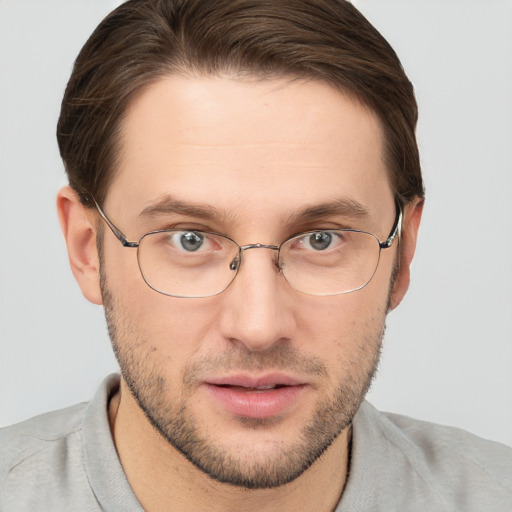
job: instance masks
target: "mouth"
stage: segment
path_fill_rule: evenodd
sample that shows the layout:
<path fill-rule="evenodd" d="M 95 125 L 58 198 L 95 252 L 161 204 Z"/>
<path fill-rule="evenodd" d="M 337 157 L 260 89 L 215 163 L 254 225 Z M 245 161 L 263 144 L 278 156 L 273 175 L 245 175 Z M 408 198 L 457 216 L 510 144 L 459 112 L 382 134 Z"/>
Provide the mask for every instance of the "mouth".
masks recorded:
<path fill-rule="evenodd" d="M 280 374 L 276 374 L 259 377 L 254 377 L 243 375 L 238 375 L 214 379 L 210 379 L 203 384 L 213 399 L 214 403 L 226 412 L 239 417 L 254 418 L 270 418 L 280 416 L 292 411 L 298 404 L 302 395 L 308 387 L 308 383 Z"/>
<path fill-rule="evenodd" d="M 247 387 L 243 386 L 233 385 L 225 384 L 227 385 L 219 385 L 219 387 L 224 388 L 228 388 L 232 389 L 236 391 L 245 392 L 265 392 L 270 390 L 279 389 L 289 386 L 279 384 L 273 385 L 260 386 L 252 387 Z"/>

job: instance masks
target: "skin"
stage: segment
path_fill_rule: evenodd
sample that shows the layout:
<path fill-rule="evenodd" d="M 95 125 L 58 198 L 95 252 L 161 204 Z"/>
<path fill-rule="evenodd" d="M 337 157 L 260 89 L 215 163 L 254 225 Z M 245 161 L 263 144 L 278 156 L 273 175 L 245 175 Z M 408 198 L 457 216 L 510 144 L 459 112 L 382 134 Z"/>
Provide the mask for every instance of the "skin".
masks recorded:
<path fill-rule="evenodd" d="M 318 297 L 294 291 L 274 266 L 272 251 L 247 250 L 239 275 L 227 290 L 213 298 L 179 299 L 157 294 L 144 283 L 137 265 L 136 249 L 123 248 L 107 227 L 104 231 L 102 269 L 96 247 L 98 216 L 94 210 L 84 210 L 71 188 L 65 188 L 59 194 L 58 209 L 73 272 L 87 300 L 105 306 L 110 332 L 123 375 L 120 393 L 111 400 L 109 412 L 114 439 L 126 475 L 142 506 L 149 511 L 166 510 L 171 502 L 174 510 L 333 510 L 342 495 L 348 460 L 350 421 L 365 394 L 377 364 L 387 311 L 398 305 L 406 292 L 422 207 L 419 198 L 405 207 L 399 274 L 389 288 L 398 245 L 383 251 L 375 276 L 364 289 L 345 295 Z M 384 161 L 382 129 L 372 112 L 323 83 L 272 79 L 263 81 L 229 77 L 165 78 L 152 85 L 133 101 L 123 126 L 119 167 L 102 209 L 131 240 L 137 240 L 146 232 L 171 226 L 220 232 L 243 244 L 257 243 L 278 244 L 292 234 L 315 228 L 351 227 L 366 230 L 385 240 L 396 216 L 393 195 Z M 205 388 L 203 382 L 235 373 L 259 377 L 276 371 L 305 383 L 294 402 L 272 418 L 244 418 L 226 411 Z M 184 202 L 215 208 L 219 215 L 208 217 L 168 212 L 147 217 L 139 214 L 168 194 Z M 368 214 L 329 211 L 315 218 L 296 218 L 302 209 L 342 199 L 359 203 Z M 180 432 L 200 445 L 203 452 L 190 455 L 193 447 L 173 447 Z M 287 473 L 289 484 L 278 480 Z M 222 457 L 217 468 L 211 460 Z"/>

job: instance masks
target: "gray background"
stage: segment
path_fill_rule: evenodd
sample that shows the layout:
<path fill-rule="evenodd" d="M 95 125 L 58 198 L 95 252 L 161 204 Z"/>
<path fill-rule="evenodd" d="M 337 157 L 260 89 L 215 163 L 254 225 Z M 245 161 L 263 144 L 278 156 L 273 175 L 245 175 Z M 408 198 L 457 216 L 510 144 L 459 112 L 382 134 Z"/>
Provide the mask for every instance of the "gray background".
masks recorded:
<path fill-rule="evenodd" d="M 382 363 L 369 399 L 380 408 L 465 428 L 485 437 L 512 444 L 512 2 L 504 0 L 361 0 L 354 2 L 394 46 L 415 86 L 420 107 L 419 140 L 427 189 L 427 200 L 410 290 L 403 304 L 389 318 Z M 54 135 L 60 100 L 74 59 L 85 39 L 105 14 L 120 2 L 101 0 L 0 0 L 0 426 L 52 409 L 89 399 L 104 375 L 115 370 L 101 308 L 87 303 L 72 277 L 55 213 L 55 193 L 66 182 Z"/>

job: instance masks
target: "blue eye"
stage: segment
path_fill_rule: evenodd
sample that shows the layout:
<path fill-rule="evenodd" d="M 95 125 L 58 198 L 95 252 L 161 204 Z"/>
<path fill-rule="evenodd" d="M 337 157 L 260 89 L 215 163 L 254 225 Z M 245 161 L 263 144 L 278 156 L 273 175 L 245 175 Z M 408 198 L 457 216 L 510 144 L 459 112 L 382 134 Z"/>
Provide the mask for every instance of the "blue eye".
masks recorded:
<path fill-rule="evenodd" d="M 317 232 L 310 235 L 307 240 L 310 247 L 315 250 L 321 251 L 329 248 L 333 240 L 333 235 L 328 232 Z"/>
<path fill-rule="evenodd" d="M 312 249 L 315 251 L 324 251 L 332 246 L 335 242 L 335 238 L 339 238 L 339 236 L 329 231 L 317 231 L 314 233 L 312 233 L 303 239 L 303 243 L 306 249 Z"/>
<path fill-rule="evenodd" d="M 173 242 L 176 246 L 184 249 L 189 252 L 194 252 L 200 249 L 203 245 L 204 241 L 204 237 L 202 234 L 195 232 L 180 232 L 172 235 Z"/>

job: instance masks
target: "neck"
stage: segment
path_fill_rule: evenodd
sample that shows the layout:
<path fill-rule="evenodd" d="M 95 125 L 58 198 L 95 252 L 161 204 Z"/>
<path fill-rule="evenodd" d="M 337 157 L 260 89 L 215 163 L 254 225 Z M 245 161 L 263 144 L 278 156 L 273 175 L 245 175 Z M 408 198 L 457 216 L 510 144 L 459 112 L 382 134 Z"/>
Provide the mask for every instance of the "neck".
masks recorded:
<path fill-rule="evenodd" d="M 175 512 L 195 510 L 251 512 L 311 510 L 321 512 L 333 511 L 340 500 L 346 480 L 349 457 L 350 428 L 345 429 L 319 459 L 297 479 L 278 488 L 251 490 L 217 482 L 199 470 L 165 440 L 151 425 L 125 385 L 122 379 L 120 391 L 111 400 L 109 407 L 109 419 L 116 447 L 125 473 L 134 493 L 146 512 L 168 511 L 170 502 Z"/>

